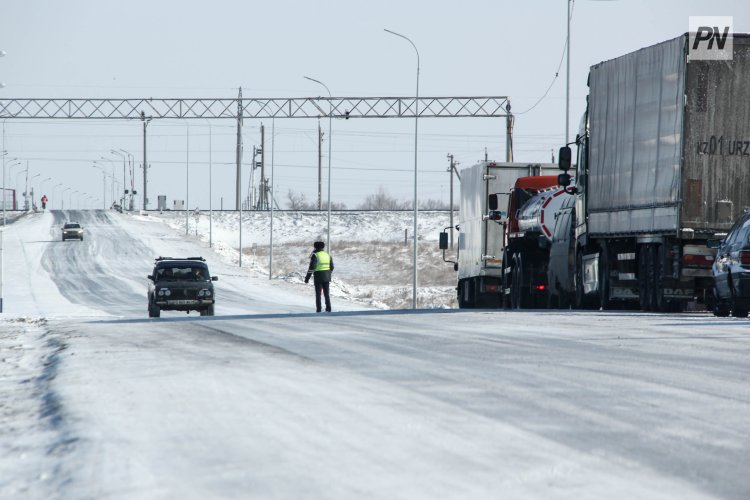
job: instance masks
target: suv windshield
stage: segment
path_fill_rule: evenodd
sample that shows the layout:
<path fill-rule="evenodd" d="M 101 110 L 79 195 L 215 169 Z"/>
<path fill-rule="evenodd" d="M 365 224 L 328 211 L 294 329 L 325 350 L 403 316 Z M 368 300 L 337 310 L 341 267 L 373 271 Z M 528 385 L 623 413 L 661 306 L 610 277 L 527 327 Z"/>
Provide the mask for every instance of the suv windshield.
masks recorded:
<path fill-rule="evenodd" d="M 172 266 L 170 267 L 163 267 L 158 269 L 156 275 L 157 281 L 208 281 L 209 279 L 207 269 L 202 267 Z"/>
<path fill-rule="evenodd" d="M 63 227 L 67 229 L 80 228 L 80 225 L 77 223 L 66 223 Z"/>

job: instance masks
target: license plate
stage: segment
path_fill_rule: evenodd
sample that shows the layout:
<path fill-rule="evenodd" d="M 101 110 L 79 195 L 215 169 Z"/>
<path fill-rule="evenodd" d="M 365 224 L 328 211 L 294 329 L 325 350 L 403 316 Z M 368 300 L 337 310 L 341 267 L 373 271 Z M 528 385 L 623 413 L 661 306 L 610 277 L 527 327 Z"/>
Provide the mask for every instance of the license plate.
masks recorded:
<path fill-rule="evenodd" d="M 198 300 L 171 300 L 167 302 L 169 303 L 167 304 L 174 305 L 187 305 L 198 304 Z"/>

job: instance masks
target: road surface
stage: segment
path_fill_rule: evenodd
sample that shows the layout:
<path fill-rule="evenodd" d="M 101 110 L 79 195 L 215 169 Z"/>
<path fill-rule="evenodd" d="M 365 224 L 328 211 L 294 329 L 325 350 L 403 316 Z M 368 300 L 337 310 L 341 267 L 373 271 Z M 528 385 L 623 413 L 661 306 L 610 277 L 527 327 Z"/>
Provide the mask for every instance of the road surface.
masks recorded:
<path fill-rule="evenodd" d="M 4 230 L 4 311 L 0 325 L 0 387 L 3 393 L 0 417 L 0 498 L 630 498 L 750 498 L 750 321 L 699 314 L 651 314 L 630 312 L 409 310 L 377 311 L 338 301 L 338 313 L 311 314 L 312 294 L 227 262 L 200 243 L 146 217 L 100 211 L 52 212 L 22 217 Z M 158 319 L 146 318 L 146 280 L 156 255 L 205 256 L 217 281 L 218 304 L 214 318 L 167 311 Z M 78 220 L 85 228 L 85 241 L 60 242 L 60 227 L 65 220 Z"/>

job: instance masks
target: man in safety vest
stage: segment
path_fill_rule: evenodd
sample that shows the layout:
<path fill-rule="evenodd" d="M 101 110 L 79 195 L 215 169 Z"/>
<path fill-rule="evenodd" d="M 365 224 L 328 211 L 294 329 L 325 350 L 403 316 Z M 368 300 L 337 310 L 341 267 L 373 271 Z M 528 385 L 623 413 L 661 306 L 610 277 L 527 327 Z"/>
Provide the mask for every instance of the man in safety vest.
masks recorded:
<path fill-rule="evenodd" d="M 326 312 L 331 312 L 331 305 L 329 293 L 329 284 L 331 280 L 331 273 L 334 269 L 333 261 L 330 255 L 324 251 L 325 243 L 317 240 L 314 244 L 314 251 L 311 255 L 310 260 L 310 264 L 304 282 L 308 283 L 312 275 L 314 277 L 314 281 L 316 301 L 316 312 L 321 312 L 321 293 L 324 295 L 326 308 Z"/>

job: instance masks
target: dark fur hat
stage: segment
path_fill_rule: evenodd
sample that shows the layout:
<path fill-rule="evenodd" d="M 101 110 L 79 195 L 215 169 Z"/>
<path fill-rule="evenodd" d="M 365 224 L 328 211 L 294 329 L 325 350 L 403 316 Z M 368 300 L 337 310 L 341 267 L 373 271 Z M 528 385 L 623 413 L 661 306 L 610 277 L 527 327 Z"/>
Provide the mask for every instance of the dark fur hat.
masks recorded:
<path fill-rule="evenodd" d="M 325 247 L 325 243 L 321 241 L 316 241 L 314 244 L 314 248 L 317 250 L 321 250 Z"/>

